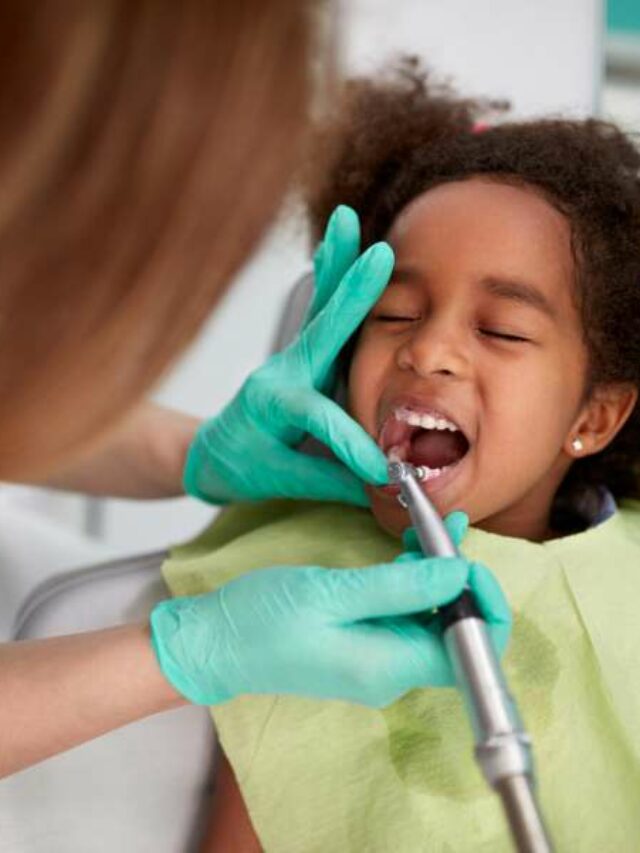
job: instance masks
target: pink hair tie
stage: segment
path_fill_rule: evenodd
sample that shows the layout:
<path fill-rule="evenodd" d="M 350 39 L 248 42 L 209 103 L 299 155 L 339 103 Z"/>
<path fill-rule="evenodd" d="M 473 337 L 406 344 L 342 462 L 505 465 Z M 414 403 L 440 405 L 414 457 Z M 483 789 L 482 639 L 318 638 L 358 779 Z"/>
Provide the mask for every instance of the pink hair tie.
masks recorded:
<path fill-rule="evenodd" d="M 481 133 L 489 129 L 490 125 L 486 122 L 478 121 L 472 127 L 472 133 L 477 134 Z"/>

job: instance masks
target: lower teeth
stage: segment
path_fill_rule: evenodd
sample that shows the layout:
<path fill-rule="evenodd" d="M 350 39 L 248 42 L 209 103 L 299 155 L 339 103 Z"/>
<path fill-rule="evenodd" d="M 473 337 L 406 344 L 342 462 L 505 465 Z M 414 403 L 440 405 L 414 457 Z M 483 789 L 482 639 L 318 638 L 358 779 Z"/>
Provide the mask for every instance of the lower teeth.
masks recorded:
<path fill-rule="evenodd" d="M 414 466 L 417 478 L 422 482 L 428 481 L 437 477 L 452 466 L 448 465 L 438 468 L 431 468 L 425 465 L 420 466 Z M 399 447 L 395 446 L 388 451 L 387 458 L 390 463 L 397 462 L 406 462 L 401 453 Z"/>
<path fill-rule="evenodd" d="M 420 482 L 425 482 L 437 477 L 451 466 L 445 466 L 441 468 L 436 468 L 432 469 L 427 466 L 420 466 L 416 468 L 416 473 Z"/>

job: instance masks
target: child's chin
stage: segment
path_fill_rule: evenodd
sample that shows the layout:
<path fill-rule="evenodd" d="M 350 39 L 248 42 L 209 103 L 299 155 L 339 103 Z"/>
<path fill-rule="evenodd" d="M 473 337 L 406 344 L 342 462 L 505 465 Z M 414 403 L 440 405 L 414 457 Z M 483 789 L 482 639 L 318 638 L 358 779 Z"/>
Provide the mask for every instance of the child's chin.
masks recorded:
<path fill-rule="evenodd" d="M 401 537 L 403 532 L 412 525 L 407 510 L 403 509 L 398 502 L 397 498 L 388 494 L 381 493 L 380 490 L 372 487 L 367 487 L 367 491 L 371 502 L 371 510 L 379 526 L 386 532 L 396 537 Z"/>

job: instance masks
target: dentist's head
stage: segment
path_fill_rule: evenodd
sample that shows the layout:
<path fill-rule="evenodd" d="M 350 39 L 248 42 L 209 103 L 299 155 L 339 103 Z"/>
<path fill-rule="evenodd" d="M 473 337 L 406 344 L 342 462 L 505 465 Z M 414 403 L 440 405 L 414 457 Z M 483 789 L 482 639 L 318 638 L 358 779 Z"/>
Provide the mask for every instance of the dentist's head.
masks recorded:
<path fill-rule="evenodd" d="M 40 477 L 98 436 L 143 394 L 197 331 L 274 214 L 284 192 L 303 125 L 309 93 L 310 8 L 304 0 L 236 0 L 232 3 L 197 0 L 42 0 L 32 3 L 2 1 L 0 108 L 0 479 Z"/>

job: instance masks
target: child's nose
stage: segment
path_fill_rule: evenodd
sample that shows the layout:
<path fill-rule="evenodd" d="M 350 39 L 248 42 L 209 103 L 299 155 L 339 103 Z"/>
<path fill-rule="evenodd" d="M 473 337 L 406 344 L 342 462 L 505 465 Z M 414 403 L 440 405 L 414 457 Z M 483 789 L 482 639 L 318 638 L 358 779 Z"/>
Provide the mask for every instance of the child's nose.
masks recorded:
<path fill-rule="evenodd" d="M 404 341 L 397 354 L 397 364 L 401 369 L 412 370 L 422 378 L 436 374 L 465 377 L 469 370 L 469 355 L 465 343 L 463 331 L 450 322 L 431 319 L 420 324 L 414 331 L 409 339 Z"/>

